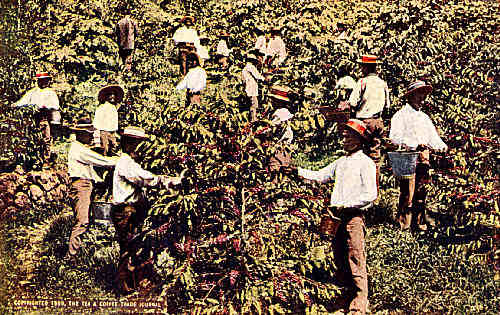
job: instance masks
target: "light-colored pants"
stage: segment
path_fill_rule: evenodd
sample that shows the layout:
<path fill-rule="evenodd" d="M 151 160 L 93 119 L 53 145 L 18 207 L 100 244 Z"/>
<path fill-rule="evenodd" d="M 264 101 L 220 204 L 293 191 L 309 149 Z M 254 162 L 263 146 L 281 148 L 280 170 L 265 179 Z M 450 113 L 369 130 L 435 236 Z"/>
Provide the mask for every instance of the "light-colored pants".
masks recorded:
<path fill-rule="evenodd" d="M 104 150 L 103 155 L 107 156 L 111 156 L 113 152 L 117 149 L 118 145 L 116 139 L 115 133 L 113 132 L 105 131 L 101 130 L 100 133 L 100 137 L 101 145 Z"/>
<path fill-rule="evenodd" d="M 70 196 L 73 206 L 74 213 L 76 217 L 77 221 L 73 227 L 69 241 L 69 255 L 75 255 L 81 246 L 81 240 L 80 236 L 87 231 L 89 222 L 89 210 L 91 201 L 91 197 L 93 188 L 93 184 L 91 180 L 79 178 L 73 181 L 70 190 Z"/>
<path fill-rule="evenodd" d="M 251 102 L 250 110 L 251 116 L 251 121 L 256 121 L 257 117 L 258 101 L 258 97 L 256 96 L 250 96 Z"/>
<path fill-rule="evenodd" d="M 43 150 L 42 154 L 42 158 L 44 163 L 48 163 L 50 159 L 51 155 L 51 151 L 52 141 L 50 124 L 48 118 L 43 118 L 38 121 L 38 125 L 40 130 L 42 134 L 42 150 Z"/>
<path fill-rule="evenodd" d="M 340 282 L 346 285 L 354 287 L 355 293 L 349 305 L 349 310 L 361 314 L 365 314 L 368 302 L 368 284 L 366 262 L 365 239 L 365 227 L 364 220 L 362 215 L 356 215 L 351 217 L 343 219 L 334 239 L 334 253 L 335 263 L 338 269 L 337 275 Z"/>

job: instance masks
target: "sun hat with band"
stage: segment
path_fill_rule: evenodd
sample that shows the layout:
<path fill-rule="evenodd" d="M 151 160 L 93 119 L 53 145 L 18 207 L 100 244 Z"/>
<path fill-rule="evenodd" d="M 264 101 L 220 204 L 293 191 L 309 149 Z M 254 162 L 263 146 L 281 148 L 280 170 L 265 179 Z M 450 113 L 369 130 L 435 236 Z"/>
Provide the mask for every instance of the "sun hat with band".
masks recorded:
<path fill-rule="evenodd" d="M 427 85 L 424 81 L 418 80 L 409 85 L 403 97 L 407 97 L 418 91 L 419 92 L 424 94 L 427 95 L 432 92 L 432 87 L 431 85 Z"/>
<path fill-rule="evenodd" d="M 126 126 L 121 133 L 122 138 L 123 137 L 126 137 L 138 139 L 145 139 L 148 137 L 146 133 L 145 134 L 145 130 L 139 127 L 133 126 Z"/>
<path fill-rule="evenodd" d="M 88 118 L 82 118 L 78 120 L 76 124 L 73 125 L 68 127 L 69 130 L 76 132 L 85 132 L 92 133 L 96 130 L 93 125 L 90 119 Z"/>
<path fill-rule="evenodd" d="M 34 78 L 38 80 L 41 79 L 53 78 L 52 77 L 48 72 L 37 72 Z"/>
<path fill-rule="evenodd" d="M 358 63 L 365 64 L 380 64 L 381 62 L 379 61 L 377 56 L 373 55 L 362 55 L 360 59 L 357 60 Z"/>
<path fill-rule="evenodd" d="M 102 103 L 107 100 L 106 99 L 109 94 L 113 93 L 116 95 L 118 103 L 122 101 L 124 94 L 124 92 L 122 88 L 118 85 L 109 85 L 104 87 L 99 91 L 98 98 L 98 102 Z"/>
<path fill-rule="evenodd" d="M 187 22 L 188 21 L 190 21 L 193 25 L 195 22 L 195 18 L 192 16 L 185 16 L 180 19 L 180 23 L 184 23 L 183 24 Z"/>
<path fill-rule="evenodd" d="M 352 131 L 353 131 L 359 135 L 365 140 L 368 141 L 370 140 L 370 136 L 369 132 L 365 123 L 360 120 L 356 119 L 350 119 L 346 122 L 345 127 Z"/>

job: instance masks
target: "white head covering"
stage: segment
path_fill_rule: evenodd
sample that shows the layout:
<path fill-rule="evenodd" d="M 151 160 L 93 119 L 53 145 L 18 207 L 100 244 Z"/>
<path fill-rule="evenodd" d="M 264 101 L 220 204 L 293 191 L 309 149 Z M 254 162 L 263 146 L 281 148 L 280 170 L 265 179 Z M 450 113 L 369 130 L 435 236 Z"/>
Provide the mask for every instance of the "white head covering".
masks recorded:
<path fill-rule="evenodd" d="M 282 123 L 292 118 L 294 115 L 290 113 L 288 109 L 284 108 L 279 108 L 274 112 L 272 116 L 273 116 L 272 124 L 275 125 Z"/>

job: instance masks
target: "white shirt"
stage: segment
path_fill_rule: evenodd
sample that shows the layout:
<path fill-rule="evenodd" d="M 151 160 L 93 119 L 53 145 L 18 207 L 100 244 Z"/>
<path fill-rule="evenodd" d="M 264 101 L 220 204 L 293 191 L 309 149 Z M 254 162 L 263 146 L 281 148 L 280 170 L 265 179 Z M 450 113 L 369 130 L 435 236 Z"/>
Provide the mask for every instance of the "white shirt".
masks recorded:
<path fill-rule="evenodd" d="M 91 180 L 97 182 L 101 182 L 102 180 L 100 176 L 96 172 L 93 166 L 112 167 L 116 164 L 118 157 L 106 157 L 92 150 L 80 142 L 75 140 L 71 144 L 68 155 L 68 172 L 70 177 L 76 177 Z"/>
<path fill-rule="evenodd" d="M 157 185 L 161 182 L 159 177 L 144 169 L 137 163 L 126 153 L 122 153 L 116 164 L 113 176 L 113 202 L 115 205 L 122 204 L 131 204 L 138 201 L 141 197 L 142 193 L 142 187 L 147 186 L 153 187 Z"/>
<path fill-rule="evenodd" d="M 230 53 L 230 49 L 229 49 L 225 40 L 222 39 L 218 42 L 216 54 L 226 56 L 224 57 L 228 57 Z"/>
<path fill-rule="evenodd" d="M 267 55 L 271 56 L 272 57 L 276 55 L 278 55 L 278 59 L 274 62 L 279 65 L 280 64 L 284 61 L 287 56 L 287 54 L 285 44 L 281 37 L 277 36 L 275 37 L 270 39 L 267 49 Z"/>
<path fill-rule="evenodd" d="M 264 35 L 260 35 L 256 40 L 254 48 L 258 50 L 265 55 L 267 52 L 267 41 L 265 36 Z"/>
<path fill-rule="evenodd" d="M 258 96 L 258 87 L 257 83 L 255 79 L 261 80 L 265 80 L 265 78 L 261 75 L 257 69 L 252 63 L 248 62 L 247 63 L 243 70 L 242 71 L 242 75 L 244 82 L 245 80 L 246 87 L 245 89 L 247 96 Z"/>
<path fill-rule="evenodd" d="M 414 150 L 419 145 L 425 145 L 437 150 L 447 150 L 447 146 L 439 136 L 434 125 L 433 124 L 428 115 L 411 107 L 410 105 L 406 104 L 391 118 L 391 126 L 389 136 L 390 140 L 395 144 L 399 145 L 404 144 Z"/>
<path fill-rule="evenodd" d="M 387 83 L 381 79 L 375 74 L 372 73 L 358 81 L 350 96 L 349 100 L 350 106 L 357 107 L 356 118 L 370 118 L 383 111 L 384 106 L 390 107 L 389 91 Z"/>
<path fill-rule="evenodd" d="M 348 76 L 344 76 L 338 80 L 335 86 L 335 89 L 343 88 L 344 89 L 354 89 L 356 86 L 356 82 L 352 77 Z"/>
<path fill-rule="evenodd" d="M 37 86 L 26 92 L 26 93 L 19 101 L 14 104 L 15 107 L 25 106 L 28 105 L 33 104 L 39 109 L 45 108 L 43 109 L 59 110 L 60 106 L 58 97 L 54 90 L 47 88 L 41 89 Z"/>
<path fill-rule="evenodd" d="M 183 26 L 179 28 L 178 28 L 174 34 L 173 39 L 176 45 L 181 42 L 186 43 L 192 43 L 196 46 L 199 46 L 199 38 L 196 30 Z"/>
<path fill-rule="evenodd" d="M 180 90 L 187 89 L 191 92 L 198 92 L 202 90 L 206 87 L 206 82 L 207 76 L 206 71 L 202 68 L 198 66 L 189 70 L 188 72 L 181 82 L 176 86 L 176 90 Z"/>
<path fill-rule="evenodd" d="M 343 156 L 319 171 L 314 171 L 298 168 L 298 175 L 307 179 L 319 181 L 323 183 L 334 177 L 335 177 L 335 183 L 331 195 L 330 205 L 336 207 L 368 208 L 377 197 L 376 172 L 376 166 L 372 159 L 371 159 L 360 150 L 348 156 Z"/>
<path fill-rule="evenodd" d="M 200 45 L 194 48 L 196 48 L 196 51 L 199 57 L 204 60 L 209 59 L 209 55 L 208 50 L 205 46 Z"/>
<path fill-rule="evenodd" d="M 95 112 L 93 123 L 94 128 L 104 131 L 113 132 L 118 130 L 118 112 L 116 106 L 108 102 L 106 102 L 98 106 Z"/>

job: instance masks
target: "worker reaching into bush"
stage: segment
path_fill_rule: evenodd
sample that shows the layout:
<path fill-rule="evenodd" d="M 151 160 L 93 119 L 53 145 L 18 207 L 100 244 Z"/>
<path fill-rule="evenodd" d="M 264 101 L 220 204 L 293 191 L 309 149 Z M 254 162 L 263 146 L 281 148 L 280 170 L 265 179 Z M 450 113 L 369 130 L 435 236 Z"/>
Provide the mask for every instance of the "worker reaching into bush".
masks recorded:
<path fill-rule="evenodd" d="M 14 107 L 31 106 L 35 106 L 37 111 L 34 118 L 40 131 L 42 134 L 43 150 L 42 154 L 43 168 L 49 168 L 51 159 L 52 149 L 52 140 L 50 124 L 56 115 L 60 118 L 59 108 L 60 109 L 59 99 L 55 91 L 49 87 L 52 76 L 46 72 L 38 72 L 35 77 L 37 81 L 37 86 L 27 91 L 23 97 L 13 105 Z"/>
<path fill-rule="evenodd" d="M 182 90 L 186 89 L 186 106 L 193 104 L 201 104 L 201 92 L 205 89 L 206 85 L 207 77 L 206 71 L 200 66 L 199 58 L 196 53 L 192 53 L 187 56 L 187 60 L 188 72 L 185 77 L 180 81 L 176 87 L 176 90 Z"/>
<path fill-rule="evenodd" d="M 384 129 L 384 124 L 382 118 L 383 109 L 390 106 L 389 90 L 386 82 L 379 77 L 376 72 L 379 61 L 376 55 L 363 55 L 358 61 L 361 67 L 363 78 L 359 79 L 351 93 L 348 101 L 340 103 L 339 109 L 352 109 L 355 113 L 355 118 L 363 121 L 367 127 L 372 139 L 368 149 L 368 154 L 377 165 L 377 189 L 379 188 L 380 166 L 381 155 L 380 150 Z"/>
<path fill-rule="evenodd" d="M 258 98 L 259 92 L 258 85 L 256 80 L 264 81 L 265 79 L 261 74 L 257 68 L 259 66 L 259 62 L 258 57 L 254 54 L 248 53 L 246 57 L 247 61 L 246 65 L 242 71 L 242 77 L 245 83 L 245 91 L 251 103 L 250 110 L 251 117 L 251 121 L 255 121 L 257 118 L 257 110 L 259 106 Z"/>
<path fill-rule="evenodd" d="M 115 134 L 118 130 L 118 110 L 119 104 L 123 100 L 124 92 L 122 88 L 118 85 L 108 85 L 100 90 L 98 96 L 98 100 L 100 104 L 96 109 L 93 122 L 93 125 L 97 131 L 98 129 L 101 145 L 103 149 L 103 154 L 107 156 L 117 152 L 118 147 Z"/>
<path fill-rule="evenodd" d="M 294 116 L 287 108 L 282 107 L 278 109 L 273 113 L 272 118 L 272 125 L 277 128 L 277 136 L 276 140 L 274 144 L 277 148 L 275 155 L 270 159 L 269 163 L 269 167 L 270 171 L 275 172 L 279 172 L 281 167 L 288 167 L 291 162 L 291 155 L 288 146 L 292 143 L 294 135 L 289 122 Z"/>
<path fill-rule="evenodd" d="M 186 75 L 188 70 L 187 65 L 187 56 L 195 51 L 196 47 L 200 45 L 198 34 L 196 30 L 192 28 L 195 22 L 195 18 L 191 16 L 185 16 L 179 21 L 183 25 L 174 32 L 173 38 L 174 42 L 178 48 L 179 52 L 178 58 L 179 56 L 180 71 L 182 75 Z"/>
<path fill-rule="evenodd" d="M 150 205 L 145 197 L 142 187 L 152 187 L 161 185 L 166 188 L 182 184 L 184 170 L 178 177 L 169 177 L 165 175 L 155 175 L 143 169 L 136 161 L 137 157 L 136 148 L 147 136 L 142 128 L 130 126 L 125 128 L 121 136 L 122 153 L 116 164 L 113 176 L 113 206 L 111 215 L 119 242 L 120 252 L 117 280 L 118 291 L 123 294 L 128 294 L 136 290 L 140 284 L 145 286 L 153 272 L 150 265 L 137 265 L 135 248 L 132 239 L 136 235 L 148 212 Z"/>
<path fill-rule="evenodd" d="M 94 128 L 91 123 L 90 119 L 81 119 L 69 129 L 76 135 L 76 139 L 71 144 L 68 155 L 68 171 L 71 182 L 70 195 L 76 220 L 69 239 L 69 247 L 66 259 L 73 263 L 76 261 L 76 255 L 80 247 L 82 242 L 80 238 L 82 234 L 86 232 L 89 224 L 89 210 L 93 188 L 96 182 L 103 181 L 96 172 L 94 166 L 110 168 L 114 167 L 118 157 L 106 157 L 90 149 L 89 145 L 92 143 Z"/>
<path fill-rule="evenodd" d="M 325 183 L 334 177 L 335 182 L 330 201 L 331 213 L 340 219 L 340 223 L 334 235 L 334 256 L 337 269 L 337 280 L 343 285 L 354 288 L 354 292 L 348 308 L 350 312 L 357 314 L 365 314 L 368 302 L 368 287 L 365 246 L 365 230 L 364 215 L 372 205 L 373 201 L 377 198 L 376 173 L 376 166 L 373 160 L 363 152 L 364 147 L 370 143 L 368 128 L 360 119 L 349 119 L 343 131 L 344 142 L 343 146 L 347 154 L 322 169 L 315 171 L 292 167 L 300 177 Z"/>
<path fill-rule="evenodd" d="M 271 29 L 271 36 L 267 48 L 267 55 L 266 64 L 270 67 L 276 68 L 282 64 L 287 57 L 287 53 L 285 44 L 283 40 L 280 35 L 282 30 L 276 26 Z"/>
<path fill-rule="evenodd" d="M 119 55 L 124 66 L 126 70 L 130 71 L 132 67 L 133 54 L 135 47 L 135 41 L 137 37 L 138 33 L 138 27 L 136 22 L 131 18 L 129 9 L 125 6 L 122 10 L 122 13 L 126 15 L 118 22 L 115 28 L 115 34 L 117 43 L 119 47 Z"/>
<path fill-rule="evenodd" d="M 426 210 L 425 201 L 427 193 L 425 186 L 429 181 L 429 171 L 430 167 L 429 158 L 429 149 L 446 151 L 448 147 L 439 136 L 432 122 L 428 116 L 421 111 L 425 98 L 432 92 L 432 87 L 426 84 L 422 81 L 417 81 L 410 84 L 404 96 L 408 103 L 401 108 L 391 119 L 391 124 L 389 138 L 395 145 L 399 146 L 408 151 L 419 151 L 415 174 L 409 178 L 399 178 L 400 194 L 398 208 L 397 220 L 403 230 L 409 229 L 413 223 L 420 230 L 426 230 L 427 226 L 426 221 L 432 221 L 427 217 Z"/>

